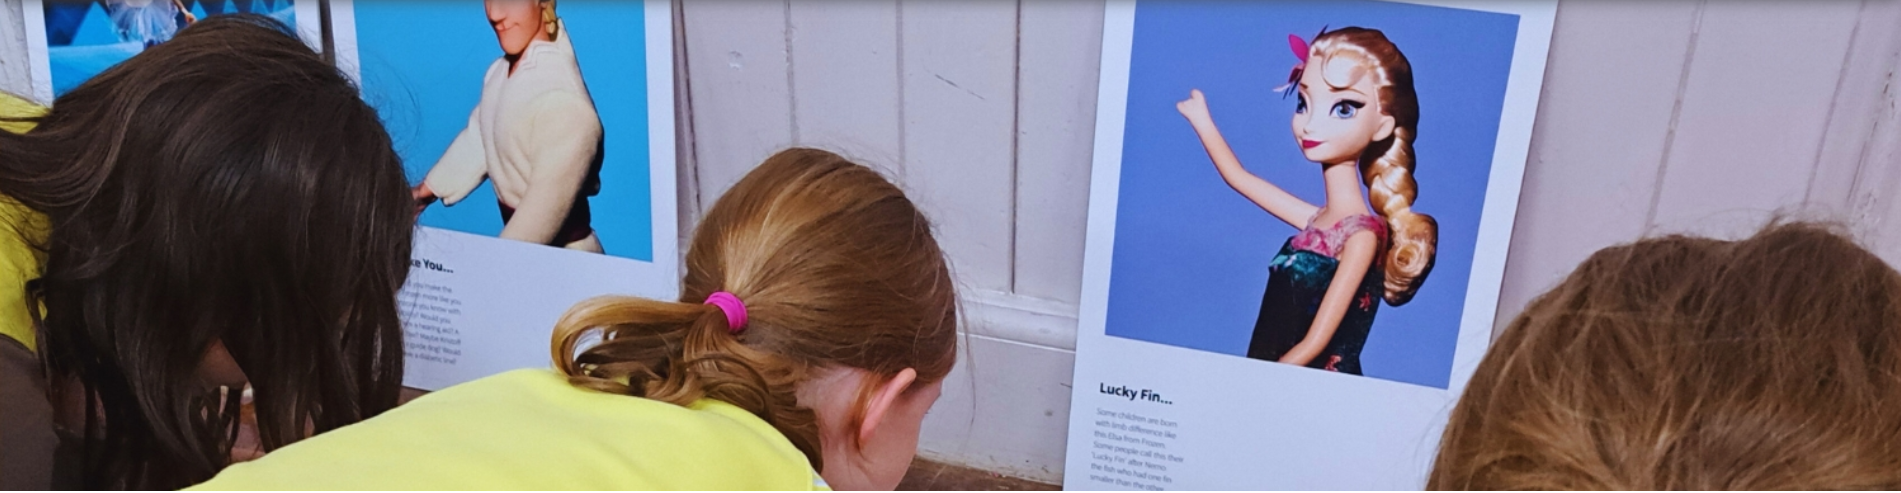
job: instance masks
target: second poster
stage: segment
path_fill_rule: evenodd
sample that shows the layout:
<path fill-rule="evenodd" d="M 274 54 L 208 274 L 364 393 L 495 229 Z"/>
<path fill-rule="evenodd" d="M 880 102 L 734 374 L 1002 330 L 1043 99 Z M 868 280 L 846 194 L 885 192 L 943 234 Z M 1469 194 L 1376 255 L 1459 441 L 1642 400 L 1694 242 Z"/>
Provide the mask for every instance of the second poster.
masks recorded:
<path fill-rule="evenodd" d="M 1107 8 L 1065 484 L 1085 489 L 1413 489 L 1423 486 L 1444 419 L 1488 343 L 1555 10 L 1552 2 L 1220 2 L 1111 1 Z"/>
<path fill-rule="evenodd" d="M 332 29 L 339 67 L 359 79 L 365 98 L 380 110 L 411 179 L 420 222 L 410 279 L 402 294 L 410 387 L 433 389 L 509 369 L 549 365 L 549 333 L 558 317 L 572 304 L 598 294 L 624 294 L 670 299 L 678 293 L 670 7 L 665 1 L 619 2 L 601 0 L 449 2 L 393 0 L 369 2 L 331 1 Z"/>

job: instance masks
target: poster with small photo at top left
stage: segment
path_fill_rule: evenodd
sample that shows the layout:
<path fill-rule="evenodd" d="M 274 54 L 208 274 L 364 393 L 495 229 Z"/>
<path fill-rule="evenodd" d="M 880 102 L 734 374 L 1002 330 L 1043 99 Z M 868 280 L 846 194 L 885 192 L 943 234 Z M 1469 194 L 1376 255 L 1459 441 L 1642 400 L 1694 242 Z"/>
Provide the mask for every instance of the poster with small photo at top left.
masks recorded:
<path fill-rule="evenodd" d="M 45 105 L 94 76 L 152 46 L 168 41 L 180 30 L 199 20 L 212 16 L 246 13 L 268 16 L 292 27 L 305 42 L 321 52 L 322 46 L 320 0 L 25 0 L 23 12 L 31 76 L 31 94 L 23 95 Z"/>
<path fill-rule="evenodd" d="M 328 1 L 329 33 L 338 67 L 359 82 L 364 99 L 378 109 L 404 162 L 417 203 L 418 227 L 411 275 L 401 295 L 407 356 L 406 385 L 429 390 L 512 369 L 550 366 L 550 330 L 567 308 L 589 297 L 613 294 L 665 299 L 677 298 L 679 257 L 675 192 L 671 3 L 601 0 L 444 2 L 433 0 Z"/>

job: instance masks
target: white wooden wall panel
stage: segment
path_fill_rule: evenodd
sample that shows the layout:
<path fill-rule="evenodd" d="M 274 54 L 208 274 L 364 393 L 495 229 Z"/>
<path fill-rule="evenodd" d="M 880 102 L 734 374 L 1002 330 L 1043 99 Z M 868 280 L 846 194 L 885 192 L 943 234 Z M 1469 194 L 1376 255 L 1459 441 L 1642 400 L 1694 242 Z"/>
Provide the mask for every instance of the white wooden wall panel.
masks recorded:
<path fill-rule="evenodd" d="M 903 157 L 899 73 L 898 4 L 896 0 L 856 0 L 852 1 L 798 0 L 789 3 L 788 37 L 791 49 L 791 101 L 794 117 L 793 138 L 798 144 L 825 148 L 866 164 L 882 168 L 897 176 Z"/>
<path fill-rule="evenodd" d="M 1879 136 L 1901 132 L 1893 123 L 1883 120 L 1894 117 L 1895 71 L 1901 64 L 1901 30 L 1879 28 L 1882 23 L 1901 24 L 1901 1 L 1873 1 L 1864 3 L 1839 88 L 1835 91 L 1831 117 L 1808 195 L 1808 202 L 1836 210 L 1847 211 L 1866 235 L 1879 230 L 1878 225 L 1865 216 L 1868 200 L 1882 198 L 1886 194 L 1863 194 L 1872 190 L 1859 186 L 1867 168 L 1901 165 L 1891 160 L 1883 161 L 1873 147 L 1881 142 Z"/>
<path fill-rule="evenodd" d="M 0 0 L 0 89 L 19 95 L 30 94 L 30 66 L 28 62 L 25 34 L 22 0 Z"/>
<path fill-rule="evenodd" d="M 1824 150 L 1824 159 L 1861 164 L 1847 181 L 1851 184 L 1848 203 L 1851 221 L 1890 264 L 1901 264 L 1901 198 L 1896 195 L 1901 189 L 1901 34 L 1900 30 L 1867 27 L 1901 25 L 1901 2 L 1871 2 L 1862 19 L 1862 33 L 1875 32 L 1879 34 L 1857 36 L 1858 49 L 1853 52 L 1851 74 L 1855 76 L 1855 84 L 1846 84 L 1836 103 L 1838 110 L 1841 132 L 1831 132 L 1831 138 L 1865 128 L 1866 139 L 1858 142 L 1852 136 L 1831 142 Z M 1868 117 L 1864 128 L 1857 119 L 1862 116 Z M 1851 110 L 1867 108 L 1866 116 Z"/>
<path fill-rule="evenodd" d="M 1860 8 L 1858 2 L 1707 2 L 1679 102 L 1681 108 L 1651 224 L 1664 230 L 1729 235 L 1746 233 L 1760 226 L 1771 213 L 1805 200 Z"/>
<path fill-rule="evenodd" d="M 1631 239 L 1644 232 L 1671 126 L 1686 55 L 1697 18 L 1697 4 L 1686 2 L 1567 2 L 1560 5 L 1509 254 L 1503 283 L 1514 288 L 1501 291 L 1497 328 L 1509 323 L 1509 316 L 1546 288 L 1561 280 L 1576 264 L 1601 247 Z"/>
<path fill-rule="evenodd" d="M 1014 189 L 1017 45 L 1016 3 L 989 1 L 963 3 L 924 0 L 901 3 L 902 78 L 905 162 L 902 176 L 914 199 L 936 223 L 939 237 L 964 288 L 1009 291 L 1013 278 Z"/>
<path fill-rule="evenodd" d="M 1901 188 L 1901 138 L 1892 137 L 1901 134 L 1901 88 L 1895 85 L 1897 75 L 1891 70 L 1886 78 L 1891 82 L 1885 86 L 1883 112 L 1875 127 L 1890 137 L 1872 139 L 1866 151 L 1862 176 L 1857 179 L 1852 196 L 1856 199 L 1854 221 L 1864 230 L 1864 234 L 1876 247 L 1877 252 L 1891 264 L 1901 264 L 1901 200 L 1894 196 Z"/>
<path fill-rule="evenodd" d="M 974 335 L 966 338 L 965 360 L 946 378 L 942 395 L 925 422 L 919 453 L 927 458 L 1043 481 L 1061 481 L 1070 401 L 1069 377 L 1075 354 L 1002 339 Z"/>
<path fill-rule="evenodd" d="M 1083 242 L 1086 221 L 1101 40 L 1103 3 L 1075 0 L 1023 1 L 1020 12 L 1016 174 L 1015 280 L 1012 291 L 1021 295 L 1076 304 L 1080 294 Z"/>
<path fill-rule="evenodd" d="M 695 141 L 691 147 L 697 169 L 680 171 L 684 174 L 695 174 L 702 189 L 700 199 L 703 209 L 760 161 L 792 143 L 793 128 L 790 98 L 790 68 L 786 38 L 787 4 L 780 2 L 678 2 L 686 30 L 676 35 L 684 36 L 687 57 L 688 85 Z"/>

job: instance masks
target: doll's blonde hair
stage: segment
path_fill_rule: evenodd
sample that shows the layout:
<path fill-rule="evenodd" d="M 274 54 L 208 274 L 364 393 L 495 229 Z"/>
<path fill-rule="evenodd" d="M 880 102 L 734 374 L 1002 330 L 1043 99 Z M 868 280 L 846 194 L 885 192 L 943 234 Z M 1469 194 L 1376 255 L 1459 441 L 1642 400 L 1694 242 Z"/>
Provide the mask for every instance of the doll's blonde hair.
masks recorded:
<path fill-rule="evenodd" d="M 1390 137 L 1370 144 L 1359 157 L 1360 172 L 1369 192 L 1370 202 L 1387 222 L 1391 240 L 1383 264 L 1386 302 L 1395 306 L 1409 302 L 1432 269 L 1435 261 L 1438 225 L 1431 216 L 1415 212 L 1412 207 L 1418 195 L 1413 147 L 1419 113 L 1409 60 L 1380 31 L 1355 27 L 1348 27 L 1318 35 L 1311 47 L 1309 70 L 1323 70 L 1326 62 L 1336 57 L 1346 57 L 1362 64 L 1363 70 L 1357 72 L 1373 78 L 1383 113 L 1394 118 L 1395 125 Z M 1329 80 L 1328 85 L 1350 85 L 1353 81 L 1341 83 Z"/>

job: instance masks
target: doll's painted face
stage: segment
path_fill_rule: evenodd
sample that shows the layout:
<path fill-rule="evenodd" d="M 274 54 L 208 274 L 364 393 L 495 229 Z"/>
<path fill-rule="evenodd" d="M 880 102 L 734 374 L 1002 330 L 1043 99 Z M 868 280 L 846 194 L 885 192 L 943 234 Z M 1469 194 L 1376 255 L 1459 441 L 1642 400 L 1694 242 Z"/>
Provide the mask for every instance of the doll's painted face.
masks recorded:
<path fill-rule="evenodd" d="M 1349 53 L 1341 53 L 1330 57 L 1313 56 L 1299 81 L 1298 102 L 1292 121 L 1293 134 L 1305 157 L 1312 162 L 1327 164 L 1355 162 L 1370 143 L 1391 137 L 1395 120 L 1380 107 L 1376 76 L 1364 60 Z"/>
<path fill-rule="evenodd" d="M 487 17 L 505 54 L 512 56 L 519 56 L 533 40 L 545 34 L 541 16 L 542 4 L 536 0 L 485 0 Z"/>

